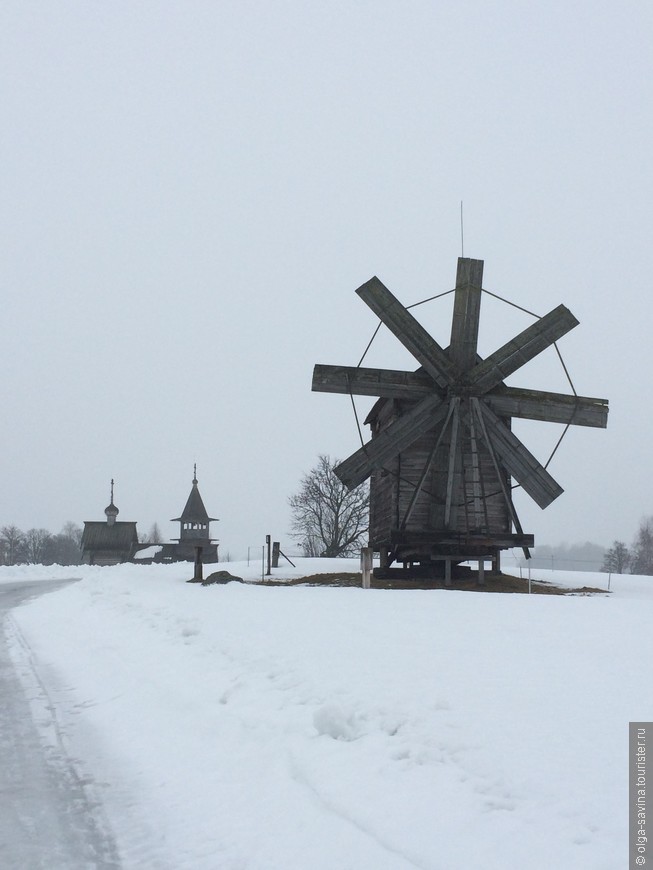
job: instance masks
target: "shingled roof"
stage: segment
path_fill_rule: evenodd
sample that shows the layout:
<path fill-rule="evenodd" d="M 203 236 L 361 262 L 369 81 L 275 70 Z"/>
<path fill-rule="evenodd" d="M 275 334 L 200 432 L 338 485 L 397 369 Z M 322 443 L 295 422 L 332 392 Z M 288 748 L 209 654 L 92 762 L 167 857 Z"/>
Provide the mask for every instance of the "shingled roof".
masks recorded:
<path fill-rule="evenodd" d="M 180 517 L 171 519 L 172 522 L 193 523 L 200 523 L 204 524 L 215 521 L 217 519 L 209 517 L 198 489 L 198 481 L 195 474 L 192 483 L 192 488 L 183 511 Z"/>
<path fill-rule="evenodd" d="M 87 521 L 84 525 L 81 544 L 83 550 L 121 552 L 130 552 L 132 545 L 138 543 L 138 538 L 136 528 L 136 522 L 116 522 L 111 525 L 105 522 Z"/>

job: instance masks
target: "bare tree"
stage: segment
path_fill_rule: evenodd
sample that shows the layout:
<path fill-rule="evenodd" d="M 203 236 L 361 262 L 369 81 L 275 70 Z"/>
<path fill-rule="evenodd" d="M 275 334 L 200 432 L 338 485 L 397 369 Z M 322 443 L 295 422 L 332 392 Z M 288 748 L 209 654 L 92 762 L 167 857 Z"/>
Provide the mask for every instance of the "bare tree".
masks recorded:
<path fill-rule="evenodd" d="M 653 575 L 653 517 L 647 517 L 642 520 L 634 543 L 632 549 L 631 573 L 643 575 Z"/>
<path fill-rule="evenodd" d="M 78 548 L 81 548 L 81 543 L 83 531 L 81 527 L 72 521 L 68 521 L 63 525 L 60 535 L 71 540 Z"/>
<path fill-rule="evenodd" d="M 13 525 L 3 527 L 0 531 L 0 546 L 2 546 L 4 563 L 9 565 L 13 565 L 24 560 L 25 540 L 25 535 L 20 529 Z"/>
<path fill-rule="evenodd" d="M 41 529 L 31 528 L 25 534 L 25 551 L 26 559 L 29 564 L 43 564 L 46 556 L 48 544 L 52 536 L 46 529 L 40 528 Z"/>
<path fill-rule="evenodd" d="M 610 573 L 623 574 L 627 572 L 632 560 L 631 554 L 627 547 L 623 542 L 615 540 L 612 546 L 605 554 L 603 565 L 601 570 L 606 573 Z"/>
<path fill-rule="evenodd" d="M 148 531 L 146 532 L 139 533 L 139 543 L 144 544 L 158 544 L 162 543 L 162 536 L 158 523 L 154 522 Z"/>
<path fill-rule="evenodd" d="M 303 476 L 298 493 L 288 498 L 292 513 L 292 536 L 297 540 L 306 556 L 323 556 L 328 557 L 349 556 L 357 552 L 366 542 L 369 525 L 369 489 L 366 483 L 350 492 L 332 471 L 338 462 L 325 455 L 320 455 L 316 466 Z"/>
<path fill-rule="evenodd" d="M 82 528 L 69 520 L 63 527 L 60 533 L 50 537 L 46 545 L 44 559 L 45 564 L 74 565 L 81 563 L 81 546 Z"/>

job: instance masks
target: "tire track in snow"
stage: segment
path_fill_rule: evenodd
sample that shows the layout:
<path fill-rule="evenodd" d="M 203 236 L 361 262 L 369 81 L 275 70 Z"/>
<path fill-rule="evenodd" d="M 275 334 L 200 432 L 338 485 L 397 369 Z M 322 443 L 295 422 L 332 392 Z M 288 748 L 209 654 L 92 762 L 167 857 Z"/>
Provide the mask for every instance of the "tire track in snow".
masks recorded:
<path fill-rule="evenodd" d="M 121 865 L 115 843 L 103 816 L 102 809 L 92 792 L 91 781 L 81 776 L 67 752 L 54 705 L 38 673 L 31 649 L 8 611 L 12 605 L 33 595 L 35 591 L 27 589 L 20 595 L 4 589 L 0 603 L 5 611 L 0 627 L 0 689 L 3 699 L 0 709 L 0 858 L 1 866 L 28 870 L 120 870 Z M 46 583 L 40 583 L 41 591 L 45 591 Z"/>
<path fill-rule="evenodd" d="M 359 820 L 355 818 L 351 811 L 344 810 L 326 797 L 315 784 L 311 782 L 305 772 L 300 766 L 296 759 L 289 753 L 289 772 L 294 781 L 307 790 L 320 807 L 339 818 L 365 836 L 371 839 L 382 849 L 388 853 L 400 859 L 416 870 L 439 870 L 431 865 L 426 865 L 414 856 L 410 856 L 406 851 L 399 849 L 384 838 L 376 831 Z"/>

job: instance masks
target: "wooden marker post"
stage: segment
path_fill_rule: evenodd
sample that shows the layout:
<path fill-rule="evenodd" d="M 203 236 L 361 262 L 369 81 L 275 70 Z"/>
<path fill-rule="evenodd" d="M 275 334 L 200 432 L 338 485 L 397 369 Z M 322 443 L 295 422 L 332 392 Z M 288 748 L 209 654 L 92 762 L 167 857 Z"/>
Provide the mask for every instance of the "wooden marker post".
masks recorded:
<path fill-rule="evenodd" d="M 373 565 L 373 549 L 368 547 L 361 548 L 361 561 L 362 583 L 362 588 L 367 589 L 371 588 L 371 577 Z"/>
<path fill-rule="evenodd" d="M 194 574 L 194 578 L 193 578 L 195 582 L 201 582 L 203 579 L 202 546 L 197 546 L 196 544 L 195 549 Z"/>

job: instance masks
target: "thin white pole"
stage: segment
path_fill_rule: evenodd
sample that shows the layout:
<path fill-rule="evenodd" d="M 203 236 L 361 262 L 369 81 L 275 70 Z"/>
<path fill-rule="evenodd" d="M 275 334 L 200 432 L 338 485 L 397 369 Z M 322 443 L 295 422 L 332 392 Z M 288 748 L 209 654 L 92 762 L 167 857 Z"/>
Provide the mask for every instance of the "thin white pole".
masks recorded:
<path fill-rule="evenodd" d="M 367 589 L 371 589 L 371 576 L 373 564 L 373 549 L 368 547 L 363 547 L 361 550 L 361 561 L 362 583 L 362 588 Z"/>

